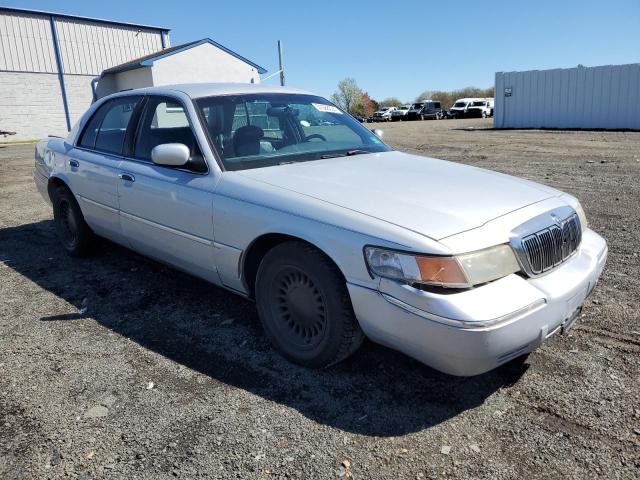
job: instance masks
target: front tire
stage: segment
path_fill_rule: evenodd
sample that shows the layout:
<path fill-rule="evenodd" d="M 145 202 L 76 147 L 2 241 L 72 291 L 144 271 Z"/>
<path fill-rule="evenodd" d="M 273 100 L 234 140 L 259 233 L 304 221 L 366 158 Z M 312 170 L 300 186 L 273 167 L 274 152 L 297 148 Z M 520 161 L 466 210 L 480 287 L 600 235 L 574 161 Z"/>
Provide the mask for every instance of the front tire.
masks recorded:
<path fill-rule="evenodd" d="M 60 186 L 54 192 L 52 202 L 53 203 L 54 223 L 57 236 L 64 249 L 70 256 L 77 257 L 87 256 L 94 242 L 94 236 L 91 230 L 85 221 L 79 206 L 73 194 L 66 187 Z"/>
<path fill-rule="evenodd" d="M 266 254 L 258 269 L 255 292 L 258 313 L 267 336 L 276 349 L 291 362 L 311 368 L 323 368 L 341 361 L 355 351 L 363 341 L 364 335 L 355 317 L 344 278 L 333 262 L 321 252 L 310 245 L 299 241 L 288 241 L 275 247 Z"/>

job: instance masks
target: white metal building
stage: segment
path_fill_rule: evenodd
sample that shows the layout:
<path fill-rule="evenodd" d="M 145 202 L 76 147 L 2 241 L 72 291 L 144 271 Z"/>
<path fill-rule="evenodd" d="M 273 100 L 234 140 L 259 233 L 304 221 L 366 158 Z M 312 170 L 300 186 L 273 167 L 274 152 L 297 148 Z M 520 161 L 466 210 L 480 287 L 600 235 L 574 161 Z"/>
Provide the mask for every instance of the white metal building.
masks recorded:
<path fill-rule="evenodd" d="M 205 39 L 171 47 L 104 70 L 97 82 L 96 93 L 97 98 L 119 91 L 129 89 L 183 83 L 214 82 L 247 83 L 260 83 L 260 74 L 266 73 L 265 69 L 210 39 Z"/>
<path fill-rule="evenodd" d="M 0 7 L 0 132 L 16 132 L 9 140 L 30 140 L 52 135 L 64 136 L 87 109 L 94 99 L 109 93 L 126 89 L 179 83 L 220 82 L 258 83 L 266 70 L 227 48 L 208 38 L 173 47 L 169 46 L 169 29 L 164 28 L 7 7 Z"/>
<path fill-rule="evenodd" d="M 640 64 L 580 67 L 565 69 L 539 70 L 520 72 L 497 72 L 495 79 L 495 95 L 494 128 L 566 128 L 589 129 L 640 129 Z"/>
<path fill-rule="evenodd" d="M 91 81 L 105 69 L 157 51 L 169 46 L 169 30 L 164 28 L 12 8 L 0 7 L 0 131 L 17 132 L 10 140 L 36 139 L 50 134 L 64 135 L 92 102 L 93 94 Z"/>

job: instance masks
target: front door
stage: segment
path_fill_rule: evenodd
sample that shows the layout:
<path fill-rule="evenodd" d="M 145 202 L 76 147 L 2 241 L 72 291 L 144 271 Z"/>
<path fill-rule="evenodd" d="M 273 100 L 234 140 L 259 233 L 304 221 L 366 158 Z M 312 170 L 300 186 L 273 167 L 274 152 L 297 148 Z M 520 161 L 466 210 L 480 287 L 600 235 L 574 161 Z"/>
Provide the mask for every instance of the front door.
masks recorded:
<path fill-rule="evenodd" d="M 141 116 L 131 157 L 127 157 L 120 164 L 120 179 L 118 187 L 121 225 L 131 247 L 141 253 L 155 258 L 213 282 L 219 283 L 213 260 L 213 221 L 212 217 L 213 197 L 213 181 L 182 104 L 177 100 L 165 97 L 149 96 Z M 154 147 L 166 143 L 181 143 L 187 146 L 191 153 L 189 163 L 183 167 L 167 167 L 154 164 L 151 159 L 151 152 Z"/>

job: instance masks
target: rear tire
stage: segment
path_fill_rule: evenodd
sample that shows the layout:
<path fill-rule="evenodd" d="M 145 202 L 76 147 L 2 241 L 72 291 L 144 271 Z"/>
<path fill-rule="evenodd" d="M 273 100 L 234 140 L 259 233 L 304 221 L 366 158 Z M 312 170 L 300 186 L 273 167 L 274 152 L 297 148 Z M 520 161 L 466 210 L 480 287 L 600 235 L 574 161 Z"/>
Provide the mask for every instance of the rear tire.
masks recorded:
<path fill-rule="evenodd" d="M 53 205 L 54 221 L 57 236 L 64 249 L 70 256 L 77 257 L 86 256 L 90 251 L 94 243 L 94 234 L 86 223 L 79 206 L 75 198 L 68 188 L 61 186 L 54 191 L 52 201 Z"/>
<path fill-rule="evenodd" d="M 355 317 L 344 278 L 334 263 L 320 251 L 308 244 L 298 241 L 289 241 L 276 246 L 265 255 L 258 269 L 255 292 L 257 308 L 265 333 L 277 350 L 291 362 L 307 367 L 316 368 L 326 367 L 345 359 L 361 345 L 364 335 Z"/>

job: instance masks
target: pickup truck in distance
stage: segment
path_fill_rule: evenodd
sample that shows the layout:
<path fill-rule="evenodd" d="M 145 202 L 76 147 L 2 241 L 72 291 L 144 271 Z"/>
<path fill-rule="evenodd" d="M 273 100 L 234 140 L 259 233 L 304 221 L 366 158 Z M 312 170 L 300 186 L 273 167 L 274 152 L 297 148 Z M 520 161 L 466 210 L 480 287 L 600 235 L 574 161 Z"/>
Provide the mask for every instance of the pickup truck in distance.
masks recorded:
<path fill-rule="evenodd" d="M 65 139 L 48 138 L 36 146 L 34 180 L 44 199 L 52 204 L 55 228 L 63 249 L 73 256 L 88 255 L 98 235 L 255 301 L 264 332 L 275 348 L 291 361 L 314 369 L 331 365 L 354 353 L 365 337 L 401 351 L 445 373 L 464 376 L 480 374 L 528 354 L 554 334 L 566 332 L 577 318 L 584 300 L 594 288 L 607 259 L 607 242 L 590 228 L 578 199 L 543 185 L 470 166 L 394 151 L 372 132 L 324 98 L 296 89 L 245 84 L 192 84 L 124 91 L 96 101 Z"/>

